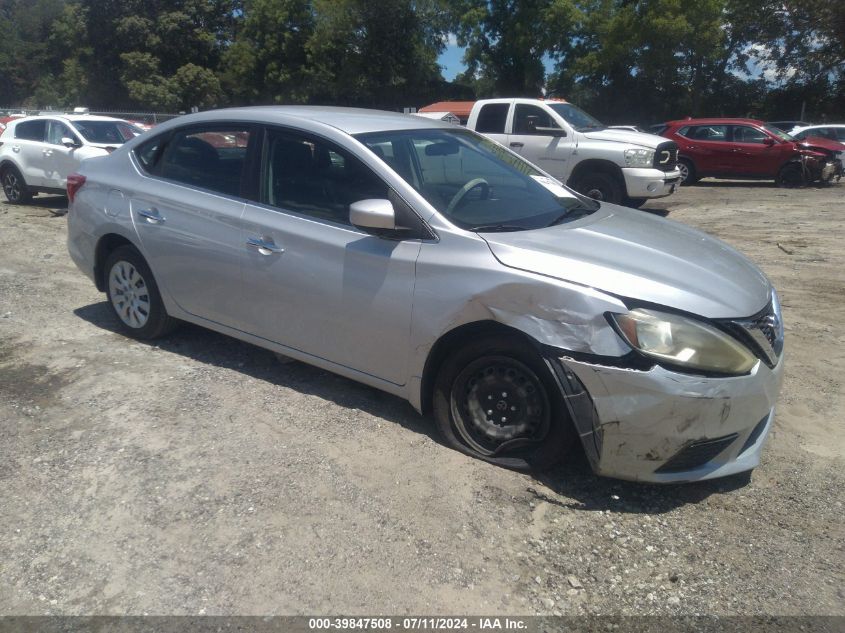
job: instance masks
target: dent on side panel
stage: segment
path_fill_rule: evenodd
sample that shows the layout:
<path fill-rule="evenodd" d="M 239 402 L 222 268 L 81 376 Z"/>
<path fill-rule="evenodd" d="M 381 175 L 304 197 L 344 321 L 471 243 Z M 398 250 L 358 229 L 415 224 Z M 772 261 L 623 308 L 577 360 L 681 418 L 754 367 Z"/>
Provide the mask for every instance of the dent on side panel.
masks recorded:
<path fill-rule="evenodd" d="M 627 310 L 621 301 L 591 288 L 546 277 L 504 266 L 495 259 L 484 241 L 444 236 L 438 244 L 423 244 L 417 265 L 412 332 L 414 354 L 411 360 L 410 383 L 418 386 L 428 353 L 441 336 L 465 324 L 482 321 L 494 321 L 514 328 L 528 335 L 540 344 L 574 352 L 619 357 L 631 351 L 611 328 L 604 316 L 606 311 L 621 312 Z M 416 407 L 420 399 L 418 388 L 412 388 L 409 398 Z"/>

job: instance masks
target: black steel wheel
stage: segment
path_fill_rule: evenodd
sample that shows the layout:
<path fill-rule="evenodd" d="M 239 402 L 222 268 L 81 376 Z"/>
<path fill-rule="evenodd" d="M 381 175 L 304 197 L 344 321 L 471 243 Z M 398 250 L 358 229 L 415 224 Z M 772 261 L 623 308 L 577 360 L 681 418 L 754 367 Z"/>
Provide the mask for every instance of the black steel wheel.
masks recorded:
<path fill-rule="evenodd" d="M 594 172 L 580 176 L 574 188 L 584 195 L 593 199 L 614 204 L 620 204 L 623 199 L 623 184 L 619 182 L 617 178 L 607 173 L 601 172 Z"/>
<path fill-rule="evenodd" d="M 32 198 L 32 194 L 19 170 L 15 166 L 9 165 L 3 169 L 1 177 L 3 190 L 6 197 L 9 202 L 15 204 L 27 204 Z"/>
<path fill-rule="evenodd" d="M 450 446 L 475 457 L 506 467 L 522 470 L 547 468 L 563 459 L 573 437 L 572 424 L 556 383 L 545 363 L 528 343 L 515 337 L 484 337 L 466 346 L 447 358 L 439 372 L 433 400 L 435 417 L 442 435 Z"/>

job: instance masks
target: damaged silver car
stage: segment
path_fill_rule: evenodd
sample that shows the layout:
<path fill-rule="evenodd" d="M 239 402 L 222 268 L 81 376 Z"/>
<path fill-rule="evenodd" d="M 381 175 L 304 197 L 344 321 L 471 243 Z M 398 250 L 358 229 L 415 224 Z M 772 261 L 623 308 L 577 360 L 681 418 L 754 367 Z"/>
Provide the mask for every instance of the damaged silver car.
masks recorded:
<path fill-rule="evenodd" d="M 68 246 L 73 260 L 105 294 L 121 326 L 131 337 L 152 338 L 166 334 L 181 321 L 189 321 L 360 381 L 409 400 L 418 411 L 432 414 L 448 445 L 470 455 L 511 468 L 544 468 L 561 461 L 578 441 L 597 474 L 656 482 L 695 481 L 749 470 L 757 466 L 772 421 L 783 372 L 783 330 L 777 294 L 761 271 L 731 247 L 680 224 L 578 195 L 500 144 L 452 125 L 394 113 L 339 108 L 270 107 L 221 110 L 181 117 L 125 144 L 108 157 L 88 159 L 69 180 Z"/>

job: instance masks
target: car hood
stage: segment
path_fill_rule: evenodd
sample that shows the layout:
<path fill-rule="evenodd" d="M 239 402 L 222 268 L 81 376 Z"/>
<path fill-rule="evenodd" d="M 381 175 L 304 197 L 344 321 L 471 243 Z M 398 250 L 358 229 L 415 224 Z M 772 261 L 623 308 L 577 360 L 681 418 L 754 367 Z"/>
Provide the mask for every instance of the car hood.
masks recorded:
<path fill-rule="evenodd" d="M 507 266 L 595 288 L 617 296 L 661 305 L 711 318 L 734 318 L 750 316 L 760 311 L 769 302 L 771 286 L 764 274 L 748 259 L 724 243 L 685 225 L 614 205 L 603 204 L 598 211 L 581 219 L 542 229 L 499 233 L 481 233 L 497 260 Z"/>
<path fill-rule="evenodd" d="M 798 141 L 799 146 L 811 149 L 814 147 L 821 148 L 833 152 L 837 152 L 845 150 L 845 144 L 821 137 L 809 136 L 805 139 Z"/>
<path fill-rule="evenodd" d="M 585 137 L 591 140 L 618 142 L 645 147 L 653 149 L 668 140 L 663 137 L 651 134 L 632 131 L 606 128 L 607 129 L 582 133 Z"/>

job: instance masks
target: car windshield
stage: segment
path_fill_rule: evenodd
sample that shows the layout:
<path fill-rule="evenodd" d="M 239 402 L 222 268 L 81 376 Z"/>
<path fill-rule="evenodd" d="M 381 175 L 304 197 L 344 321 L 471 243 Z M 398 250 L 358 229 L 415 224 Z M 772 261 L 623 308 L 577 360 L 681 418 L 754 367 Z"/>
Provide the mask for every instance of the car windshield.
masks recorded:
<path fill-rule="evenodd" d="M 785 141 L 793 141 L 796 139 L 794 137 L 782 130 L 770 124 L 767 124 L 763 126 L 768 132 Z"/>
<path fill-rule="evenodd" d="M 594 131 L 606 128 L 606 126 L 598 120 L 571 103 L 559 103 L 547 102 L 547 105 L 551 108 L 565 120 L 576 130 L 580 132 Z"/>
<path fill-rule="evenodd" d="M 416 190 L 435 208 L 452 222 L 463 228 L 480 232 L 505 232 L 540 228 L 593 212 L 599 205 L 578 196 L 538 170 L 530 164 L 491 140 L 469 131 L 457 129 L 419 129 L 361 134 L 355 136 Z"/>
<path fill-rule="evenodd" d="M 141 129 L 124 122 L 118 121 L 73 121 L 72 124 L 88 142 L 102 144 L 122 144 L 143 133 Z"/>

